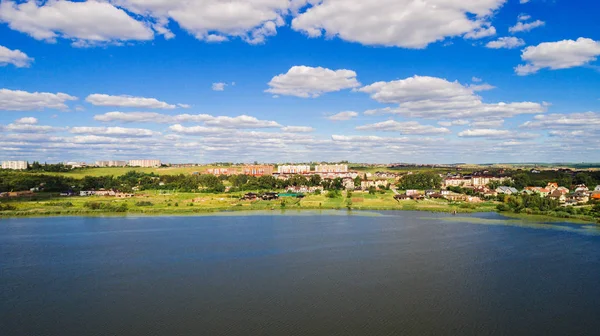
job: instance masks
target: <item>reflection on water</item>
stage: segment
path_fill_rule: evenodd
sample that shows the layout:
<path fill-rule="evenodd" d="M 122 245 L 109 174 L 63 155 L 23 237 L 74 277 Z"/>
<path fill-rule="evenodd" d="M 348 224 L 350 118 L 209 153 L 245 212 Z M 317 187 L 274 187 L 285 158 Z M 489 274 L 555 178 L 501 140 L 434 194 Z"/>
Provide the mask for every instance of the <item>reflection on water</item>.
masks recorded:
<path fill-rule="evenodd" d="M 238 214 L 237 213 L 195 217 L 54 218 L 1 220 L 0 228 L 0 336 L 39 335 L 472 335 L 596 335 L 600 327 L 597 302 L 600 297 L 600 238 L 594 225 L 559 223 L 536 223 L 503 217 L 497 214 L 452 215 L 415 212 L 288 212 Z"/>

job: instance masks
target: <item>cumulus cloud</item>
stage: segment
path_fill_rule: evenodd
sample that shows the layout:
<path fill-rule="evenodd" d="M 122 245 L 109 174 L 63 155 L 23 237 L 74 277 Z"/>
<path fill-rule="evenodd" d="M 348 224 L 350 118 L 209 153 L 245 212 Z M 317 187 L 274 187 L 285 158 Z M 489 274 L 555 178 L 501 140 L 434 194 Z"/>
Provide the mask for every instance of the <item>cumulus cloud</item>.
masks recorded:
<path fill-rule="evenodd" d="M 465 137 L 488 138 L 500 138 L 504 139 L 508 138 L 515 139 L 529 139 L 534 138 L 540 135 L 529 133 L 525 133 L 517 132 L 509 130 L 495 129 L 469 129 L 458 133 L 458 137 Z"/>
<path fill-rule="evenodd" d="M 84 134 L 100 136 L 121 137 L 151 137 L 160 133 L 152 131 L 152 130 L 136 128 L 110 127 L 72 127 L 69 131 L 74 134 Z"/>
<path fill-rule="evenodd" d="M 571 68 L 585 65 L 596 60 L 600 53 L 600 43 L 591 39 L 579 37 L 576 41 L 572 40 L 566 40 L 555 42 L 550 42 L 542 43 L 536 46 L 530 46 L 523 50 L 521 57 L 523 61 L 527 62 L 526 64 L 517 66 L 515 70 L 518 75 L 526 75 L 535 73 L 541 69 L 546 68 L 554 70 Z"/>
<path fill-rule="evenodd" d="M 485 119 L 483 120 L 476 120 L 470 123 L 472 124 L 470 125 L 476 128 L 490 128 L 499 127 L 503 126 L 505 120 L 501 119 Z"/>
<path fill-rule="evenodd" d="M 212 86 L 212 90 L 215 91 L 224 91 L 227 84 L 225 83 L 213 83 Z"/>
<path fill-rule="evenodd" d="M 584 113 L 560 114 L 536 115 L 532 121 L 525 122 L 521 127 L 528 128 L 551 129 L 600 129 L 600 113 L 592 112 L 586 112 Z"/>
<path fill-rule="evenodd" d="M 527 23 L 520 21 L 516 23 L 516 25 L 509 28 L 509 32 L 513 33 L 522 32 L 527 32 L 535 28 L 540 27 L 545 25 L 545 21 L 537 20 Z"/>
<path fill-rule="evenodd" d="M 131 123 L 135 122 L 142 123 L 197 123 L 211 120 L 213 116 L 205 114 L 199 114 L 195 115 L 187 114 L 182 114 L 173 116 L 169 115 L 152 112 L 121 112 L 116 111 L 94 116 L 95 120 L 103 122 L 118 122 Z"/>
<path fill-rule="evenodd" d="M 423 125 L 415 121 L 402 122 L 398 122 L 394 120 L 390 120 L 382 122 L 363 126 L 356 127 L 357 130 L 366 131 L 376 131 L 395 132 L 399 132 L 403 134 L 417 134 L 421 135 L 432 134 L 445 134 L 450 133 L 450 130 L 446 128 L 438 128 L 434 126 L 428 125 Z"/>
<path fill-rule="evenodd" d="M 370 94 L 371 98 L 381 103 L 398 104 L 398 107 L 389 107 L 366 111 L 366 115 L 385 114 L 397 114 L 409 117 L 436 119 L 454 119 L 492 117 L 498 118 L 509 117 L 522 114 L 542 113 L 546 111 L 546 106 L 538 103 L 528 102 L 505 103 L 503 102 L 492 104 L 482 102 L 482 98 L 475 94 L 476 88 L 465 86 L 456 81 L 452 82 L 437 77 L 416 76 L 408 78 L 389 82 L 377 82 L 357 90 Z"/>
<path fill-rule="evenodd" d="M 206 125 L 211 126 L 223 128 L 278 128 L 282 127 L 278 122 L 272 121 L 260 120 L 254 117 L 245 115 L 234 117 L 229 117 L 225 116 L 213 117 L 205 122 Z"/>
<path fill-rule="evenodd" d="M 486 45 L 487 48 L 496 49 L 506 48 L 507 49 L 512 49 L 525 45 L 525 41 L 522 39 L 514 37 L 502 37 L 498 39 L 497 40 L 488 42 Z"/>
<path fill-rule="evenodd" d="M 115 96 L 103 94 L 91 94 L 85 100 L 93 105 L 98 106 L 121 107 L 141 108 L 162 109 L 175 109 L 177 105 L 170 104 L 158 100 L 154 98 L 134 97 L 125 95 Z"/>
<path fill-rule="evenodd" d="M 3 130 L 7 132 L 22 133 L 46 133 L 57 132 L 62 130 L 62 128 L 57 128 L 57 127 L 37 125 L 29 123 L 30 124 L 24 123 L 20 123 L 16 122 L 8 125 L 4 127 L 3 126 Z"/>
<path fill-rule="evenodd" d="M 334 121 L 342 121 L 349 120 L 358 116 L 358 114 L 357 112 L 349 111 L 343 111 L 345 112 L 341 112 L 328 117 L 327 119 Z"/>
<path fill-rule="evenodd" d="M 170 130 L 177 133 L 187 135 L 205 135 L 209 134 L 220 135 L 224 135 L 228 134 L 231 135 L 233 131 L 217 127 L 195 126 L 190 127 L 186 127 L 179 124 L 177 124 L 169 127 Z"/>
<path fill-rule="evenodd" d="M 496 28 L 492 26 L 483 26 L 481 27 L 476 29 L 472 31 L 465 34 L 463 38 L 470 39 L 479 39 L 491 36 L 494 36 L 496 33 Z"/>
<path fill-rule="evenodd" d="M 367 45 L 375 45 L 392 46 L 408 48 L 423 48 L 431 43 L 443 40 L 447 37 L 461 36 L 466 34 L 471 37 L 482 33 L 489 34 L 485 29 L 490 24 L 485 20 L 506 1 L 504 0 L 484 0 L 467 2 L 460 0 L 439 1 L 435 0 L 387 0 L 373 1 L 351 0 L 325 0 L 310 2 L 315 4 L 292 20 L 292 29 L 305 33 L 310 37 L 338 37 L 346 41 L 357 42 Z"/>
<path fill-rule="evenodd" d="M 441 126 L 447 127 L 456 126 L 462 126 L 470 124 L 468 120 L 462 120 L 458 119 L 460 120 L 448 121 L 441 121 L 437 123 Z"/>
<path fill-rule="evenodd" d="M 320 67 L 298 66 L 294 66 L 285 74 L 278 75 L 272 78 L 268 84 L 270 88 L 265 91 L 274 94 L 287 95 L 305 98 L 312 97 L 314 98 L 328 92 L 334 92 L 346 89 L 354 88 L 361 85 L 356 78 L 357 75 L 355 71 L 343 69 L 339 70 L 333 70 Z"/>
<path fill-rule="evenodd" d="M 11 64 L 18 68 L 29 67 L 34 60 L 28 56 L 23 52 L 19 50 L 12 50 L 0 45 L 0 66 L 5 66 Z"/>
<path fill-rule="evenodd" d="M 36 118 L 32 117 L 25 117 L 23 118 L 18 119 L 13 123 L 18 124 L 26 124 L 30 125 L 37 124 L 38 122 L 38 120 Z"/>
<path fill-rule="evenodd" d="M 105 2 L 94 1 L 78 2 L 58 0 L 51 0 L 46 2 L 30 1 L 19 3 L 10 0 L 0 3 L 0 21 L 7 22 L 10 28 L 27 34 L 38 40 L 43 40 L 54 43 L 58 37 L 73 40 L 75 46 L 87 46 L 99 43 L 116 43 L 135 40 L 140 41 L 153 39 L 154 33 L 147 25 L 129 16 L 125 11 Z"/>
<path fill-rule="evenodd" d="M 63 93 L 29 92 L 17 90 L 0 89 L 0 110 L 23 111 L 42 110 L 47 109 L 68 110 L 67 101 L 77 100 L 77 97 L 71 96 L 67 94 Z"/>
<path fill-rule="evenodd" d="M 168 22 L 173 21 L 196 38 L 208 42 L 221 42 L 226 41 L 231 37 L 238 37 L 251 44 L 263 43 L 267 37 L 276 35 L 278 27 L 285 24 L 285 16 L 299 4 L 305 3 L 305 1 L 289 0 L 198 0 L 194 1 L 184 0 L 110 0 L 114 3 L 144 17 L 152 18 L 156 23 L 153 28 L 170 39 L 174 34 L 168 29 Z"/>
<path fill-rule="evenodd" d="M 315 130 L 313 127 L 301 126 L 285 126 L 287 127 L 282 127 L 281 130 L 285 132 L 296 133 L 309 133 L 314 131 Z"/>

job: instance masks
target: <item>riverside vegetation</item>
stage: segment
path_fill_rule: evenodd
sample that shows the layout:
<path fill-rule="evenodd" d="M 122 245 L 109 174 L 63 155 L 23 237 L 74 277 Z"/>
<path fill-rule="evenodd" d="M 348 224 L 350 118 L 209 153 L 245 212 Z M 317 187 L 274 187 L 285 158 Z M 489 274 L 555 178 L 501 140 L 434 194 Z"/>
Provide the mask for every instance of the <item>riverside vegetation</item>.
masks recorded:
<path fill-rule="evenodd" d="M 73 177 L 73 172 L 26 172 L 0 171 L 0 192 L 37 188 L 41 191 L 28 198 L 0 198 L 0 217 L 70 215 L 116 215 L 129 213 L 154 215 L 165 214 L 192 214 L 223 211 L 252 210 L 301 209 L 394 210 L 415 210 L 459 213 L 499 211 L 524 215 L 541 215 L 556 218 L 578 219 L 590 222 L 598 222 L 600 218 L 600 204 L 592 203 L 575 207 L 562 207 L 557 202 L 535 195 L 501 196 L 487 199 L 480 203 L 453 202 L 442 199 L 396 201 L 389 185 L 381 190 L 370 188 L 367 192 L 345 191 L 341 179 L 322 179 L 319 175 L 305 176 L 296 175 L 285 181 L 269 176 L 256 177 L 243 175 L 227 176 L 218 176 L 198 174 L 180 174 L 172 175 L 133 170 L 113 175 L 90 175 Z M 292 186 L 322 187 L 324 191 L 306 194 L 303 198 L 283 197 L 277 200 L 267 201 L 262 200 L 246 201 L 240 199 L 247 192 L 285 191 Z M 425 172 L 405 176 L 397 185 L 400 190 L 411 189 L 425 190 L 439 188 L 442 179 L 435 172 Z M 96 190 L 100 189 L 117 189 L 123 192 L 136 193 L 133 198 L 125 199 L 97 196 L 78 197 L 60 197 L 59 193 L 72 192 L 78 195 L 79 190 Z M 530 176 L 520 173 L 514 180 L 516 184 L 542 184 L 546 181 L 531 181 Z M 591 184 L 595 183 L 596 175 L 578 175 L 576 179 L 585 179 Z M 472 191 L 454 188 L 454 191 L 468 194 Z M 353 182 L 360 186 L 361 176 Z"/>

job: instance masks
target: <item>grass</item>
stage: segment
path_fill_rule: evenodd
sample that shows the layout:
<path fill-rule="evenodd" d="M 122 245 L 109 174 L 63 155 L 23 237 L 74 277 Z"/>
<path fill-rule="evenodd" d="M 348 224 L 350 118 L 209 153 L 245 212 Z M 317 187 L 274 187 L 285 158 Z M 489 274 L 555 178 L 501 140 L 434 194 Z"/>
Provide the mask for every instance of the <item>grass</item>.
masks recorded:
<path fill-rule="evenodd" d="M 180 168 L 170 167 L 150 168 L 132 167 L 119 167 L 97 168 L 87 168 L 77 169 L 67 172 L 56 172 L 58 173 L 48 172 L 42 174 L 69 177 L 80 179 L 89 176 L 97 177 L 102 176 L 121 176 L 130 171 L 133 171 L 147 173 L 154 173 L 158 175 L 176 175 L 183 174 L 188 175 L 197 172 L 202 173 L 213 166 L 199 166 L 197 167 L 184 167 Z"/>
<path fill-rule="evenodd" d="M 207 194 L 197 193 L 186 193 L 160 194 L 154 191 L 139 193 L 134 198 L 126 199 L 117 199 L 110 197 L 93 196 L 89 197 L 59 197 L 52 195 L 40 195 L 33 199 L 19 199 L 2 201 L 13 206 L 15 210 L 0 211 L 0 217 L 35 216 L 70 215 L 106 215 L 114 212 L 125 204 L 127 213 L 138 214 L 190 214 L 207 212 L 257 210 L 292 209 L 347 209 L 349 200 L 343 192 L 341 197 L 329 198 L 324 195 L 307 195 L 304 199 L 287 198 L 271 201 L 240 201 L 240 193 Z M 467 207 L 442 200 L 404 201 L 398 202 L 393 199 L 393 193 L 389 191 L 383 194 L 370 195 L 366 193 L 353 192 L 350 208 L 354 210 L 416 210 L 440 212 L 458 212 L 465 213 L 495 211 L 495 205 L 491 203 L 479 204 Z M 96 209 L 91 208 L 92 203 Z"/>

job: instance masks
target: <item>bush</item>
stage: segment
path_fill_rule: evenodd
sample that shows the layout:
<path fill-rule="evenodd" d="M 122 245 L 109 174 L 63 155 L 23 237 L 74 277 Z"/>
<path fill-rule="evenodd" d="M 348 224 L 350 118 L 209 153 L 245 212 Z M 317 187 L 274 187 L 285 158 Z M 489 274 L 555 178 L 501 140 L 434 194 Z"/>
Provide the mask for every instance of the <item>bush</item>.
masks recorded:
<path fill-rule="evenodd" d="M 118 205 L 109 203 L 97 202 L 87 202 L 85 203 L 84 204 L 84 208 L 85 207 L 92 210 L 102 210 L 112 212 L 125 212 L 129 209 L 126 203 L 122 203 Z"/>
<path fill-rule="evenodd" d="M 147 201 L 138 201 L 140 202 L 136 202 L 135 205 L 139 207 L 151 206 L 155 205 L 151 202 Z"/>
<path fill-rule="evenodd" d="M 330 190 L 326 195 L 326 197 L 331 198 L 336 198 L 341 197 L 341 192 L 337 190 Z"/>
<path fill-rule="evenodd" d="M 314 194 L 317 195 L 321 195 L 321 191 L 322 190 L 318 189 L 316 190 L 315 190 Z"/>
<path fill-rule="evenodd" d="M 497 206 L 497 210 L 501 212 L 505 212 L 510 210 L 510 207 L 508 205 L 504 204 L 500 204 Z"/>
<path fill-rule="evenodd" d="M 70 202 L 49 202 L 44 205 L 49 206 L 59 206 L 64 208 L 73 207 L 74 205 Z"/>
<path fill-rule="evenodd" d="M 16 207 L 12 205 L 8 204 L 0 204 L 0 211 L 9 211 L 16 210 Z"/>

